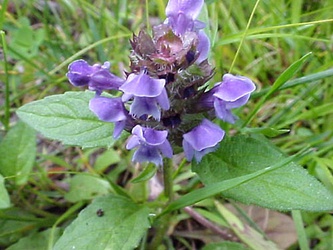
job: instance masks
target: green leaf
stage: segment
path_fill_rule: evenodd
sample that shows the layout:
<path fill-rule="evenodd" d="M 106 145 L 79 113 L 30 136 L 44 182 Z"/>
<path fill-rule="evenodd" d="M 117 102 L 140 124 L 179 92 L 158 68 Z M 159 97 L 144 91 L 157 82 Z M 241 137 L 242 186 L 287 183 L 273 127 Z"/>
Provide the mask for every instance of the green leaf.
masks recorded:
<path fill-rule="evenodd" d="M 324 211 L 333 209 L 333 194 L 326 189 L 321 183 L 300 166 L 291 161 L 285 166 L 265 174 L 222 193 L 224 197 L 234 199 L 247 204 L 255 204 L 264 207 L 280 210 L 294 210 L 296 209 L 310 211 Z M 226 180 L 230 180 L 261 171 L 275 163 L 282 161 L 286 158 L 284 154 L 273 145 L 265 137 L 256 135 L 250 136 L 239 135 L 231 138 L 227 138 L 222 142 L 220 147 L 217 151 L 206 156 L 200 163 L 193 166 L 193 170 L 208 187 L 213 184 Z"/>
<path fill-rule="evenodd" d="M 0 209 L 6 208 L 10 207 L 10 198 L 6 188 L 4 184 L 4 179 L 2 175 L 0 175 Z"/>
<path fill-rule="evenodd" d="M 74 203 L 83 200 L 90 200 L 98 196 L 103 195 L 110 193 L 111 189 L 110 183 L 106 181 L 97 176 L 95 176 L 85 173 L 75 175 L 71 180 L 70 183 L 70 191 L 63 196 L 69 201 Z"/>
<path fill-rule="evenodd" d="M 251 180 L 268 173 L 280 168 L 291 162 L 305 152 L 301 152 L 294 156 L 283 159 L 277 162 L 271 166 L 257 171 L 256 172 L 230 179 L 213 183 L 211 183 L 203 188 L 193 191 L 172 202 L 158 215 L 159 217 L 169 212 L 191 205 L 225 191 L 236 187 Z"/>
<path fill-rule="evenodd" d="M 7 209 L 0 209 L 0 246 L 5 246 L 12 244 L 17 241 L 28 233 L 30 233 L 36 230 L 36 225 L 40 219 L 33 217 L 35 216 L 19 208 L 12 207 Z"/>
<path fill-rule="evenodd" d="M 48 242 L 50 235 L 51 229 L 49 229 L 42 232 L 36 232 L 26 237 L 22 238 L 16 243 L 10 246 L 7 250 L 20 250 L 25 249 L 30 250 L 28 249 L 39 250 L 43 250 L 48 249 Z M 56 228 L 58 229 L 54 230 L 55 239 L 59 239 L 61 232 L 60 228 Z"/>
<path fill-rule="evenodd" d="M 17 113 L 20 118 L 46 137 L 56 140 L 58 140 L 67 145 L 74 145 L 84 147 L 110 147 L 114 142 L 112 135 L 114 124 L 100 121 L 89 109 L 89 100 L 94 97 L 94 93 L 87 91 L 85 92 L 66 92 L 65 94 L 49 96 L 43 99 L 25 105 L 18 109 Z"/>
<path fill-rule="evenodd" d="M 27 125 L 22 122 L 19 122 L 11 129 L 5 137 L 0 143 L 0 173 L 5 177 L 13 177 L 17 185 L 22 185 L 26 183 L 35 161 L 36 153 L 36 138 L 35 131 Z"/>
<path fill-rule="evenodd" d="M 154 176 L 157 170 L 157 167 L 153 164 L 148 164 L 142 172 L 135 178 L 130 182 L 135 183 L 137 183 L 149 180 L 150 179 Z"/>
<path fill-rule="evenodd" d="M 77 219 L 72 222 L 65 230 L 64 233 L 56 243 L 53 250 L 70 250 L 74 249 L 87 250 L 123 249 L 121 250 L 132 249 L 138 246 L 140 240 L 143 236 L 150 225 L 148 220 L 149 212 L 149 208 L 134 203 L 130 200 L 120 196 L 111 195 L 97 198 L 93 203 L 83 210 L 80 213 Z"/>

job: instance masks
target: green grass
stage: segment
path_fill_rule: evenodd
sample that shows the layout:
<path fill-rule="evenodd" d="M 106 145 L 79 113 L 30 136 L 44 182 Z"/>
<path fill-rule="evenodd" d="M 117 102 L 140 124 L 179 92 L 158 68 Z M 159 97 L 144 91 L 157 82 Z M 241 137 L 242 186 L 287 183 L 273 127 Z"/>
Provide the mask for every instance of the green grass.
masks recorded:
<path fill-rule="evenodd" d="M 333 71 L 333 37 L 332 1 L 274 0 L 260 0 L 249 24 L 249 19 L 257 1 L 234 0 L 224 1 L 211 0 L 207 2 L 207 13 L 210 24 L 207 30 L 213 40 L 210 61 L 217 71 L 210 83 L 219 82 L 222 75 L 229 71 L 249 77 L 256 83 L 258 90 L 244 109 L 238 114 L 244 122 L 255 108 L 260 107 L 246 127 L 257 128 L 265 127 L 290 130 L 272 139 L 285 153 L 292 155 L 309 146 L 315 149 L 315 156 L 302 158 L 301 164 L 333 193 Z M 0 27 L 5 33 L 1 46 L 4 52 L 0 56 L 0 117 L 2 122 L 0 140 L 17 121 L 15 114 L 16 109 L 29 102 L 74 89 L 68 82 L 65 76 L 68 64 L 75 59 L 84 58 L 90 63 L 111 61 L 111 72 L 120 75 L 129 70 L 129 39 L 142 28 L 164 21 L 166 0 L 150 1 L 83 0 L 63 1 L 14 1 L 3 1 L 3 8 L 8 3 L 7 11 L 0 9 Z M 39 136 L 37 161 L 28 183 L 18 187 L 6 179 L 6 187 L 10 194 L 12 204 L 19 209 L 21 222 L 30 216 L 43 217 L 34 224 L 33 228 L 50 228 L 60 223 L 57 217 L 63 215 L 62 222 L 73 218 L 73 206 L 82 206 L 64 201 L 66 186 L 73 175 L 83 171 L 95 173 L 94 164 L 99 161 L 100 168 L 113 164 L 114 168 L 107 176 L 112 182 L 117 183 L 139 197 L 145 197 L 144 188 L 138 189 L 128 182 L 131 175 L 136 175 L 136 169 L 127 167 L 130 163 L 130 156 L 120 141 L 113 149 L 114 157 L 106 157 L 103 150 L 83 150 L 71 147 L 65 147 Z M 329 213 L 295 213 L 292 215 L 302 240 L 291 245 L 288 249 L 305 249 L 328 250 L 332 243 L 333 219 Z M 287 68 L 309 52 L 313 52 L 292 79 L 262 102 L 264 94 Z M 199 181 L 190 172 L 188 164 L 181 164 L 182 168 L 177 173 L 179 181 L 174 188 L 181 193 L 196 189 Z M 29 230 L 18 227 L 14 230 L 12 241 L 6 240 L 0 224 L 0 248 L 8 246 L 24 235 L 29 234 Z M 175 238 L 189 249 L 191 239 L 200 239 L 199 235 L 179 234 Z M 212 218 L 217 214 L 211 200 L 201 205 L 212 213 Z M 189 218 L 184 212 L 177 219 L 176 224 Z M 0 211 L 0 220 L 7 217 Z M 301 228 L 304 223 L 305 231 Z"/>

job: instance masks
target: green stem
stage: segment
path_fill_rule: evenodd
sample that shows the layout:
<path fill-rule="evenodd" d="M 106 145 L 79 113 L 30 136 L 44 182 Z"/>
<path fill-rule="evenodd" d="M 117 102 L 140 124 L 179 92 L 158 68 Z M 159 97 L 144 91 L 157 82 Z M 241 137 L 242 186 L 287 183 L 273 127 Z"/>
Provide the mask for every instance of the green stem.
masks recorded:
<path fill-rule="evenodd" d="M 172 202 L 174 200 L 173 185 L 173 164 L 172 159 L 166 158 L 164 161 L 163 169 L 164 187 L 164 191 L 165 195 L 168 199 L 168 203 Z"/>
<path fill-rule="evenodd" d="M 171 218 L 171 213 L 168 213 L 163 216 L 157 220 L 154 227 L 156 228 L 156 232 L 153 239 L 150 244 L 148 248 L 149 250 L 153 250 L 158 249 L 158 246 L 160 246 L 166 234 L 169 227 L 169 223 Z M 164 159 L 163 171 L 164 185 L 164 193 L 165 195 L 168 199 L 166 206 L 174 200 L 173 183 L 173 164 L 172 159 Z"/>
<path fill-rule="evenodd" d="M 5 77 L 5 103 L 4 107 L 5 109 L 5 113 L 3 121 L 2 120 L 5 130 L 7 131 L 9 130 L 10 116 L 10 99 L 9 80 L 8 69 L 7 58 L 6 53 L 7 55 L 7 48 L 5 38 L 5 32 L 1 30 L 0 32 L 3 50 L 4 63 Z"/>

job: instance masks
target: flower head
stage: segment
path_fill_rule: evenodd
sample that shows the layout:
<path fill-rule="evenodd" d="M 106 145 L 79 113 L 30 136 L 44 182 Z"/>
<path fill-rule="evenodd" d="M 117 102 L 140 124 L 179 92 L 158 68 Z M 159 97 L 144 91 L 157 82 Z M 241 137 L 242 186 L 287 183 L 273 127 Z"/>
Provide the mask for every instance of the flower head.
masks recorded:
<path fill-rule="evenodd" d="M 166 157 L 171 158 L 173 154 L 171 146 L 167 139 L 168 131 L 160 131 L 149 128 L 143 127 L 137 124 L 132 130 L 132 135 L 129 140 L 126 147 L 128 149 L 132 149 L 136 147 L 138 148 L 133 156 L 133 161 L 140 162 L 152 162 L 156 165 L 162 165 L 162 159 L 163 161 L 162 155 Z"/>
<path fill-rule="evenodd" d="M 217 148 L 219 142 L 224 138 L 225 132 L 217 125 L 206 119 L 204 119 L 200 124 L 189 132 L 183 135 L 183 147 L 185 154 L 186 158 L 190 161 L 194 157 L 198 163 L 200 161 L 204 155 L 213 151 Z"/>
<path fill-rule="evenodd" d="M 222 82 L 217 83 L 209 92 L 207 92 L 203 101 L 209 106 L 213 106 L 215 110 L 216 116 L 222 120 L 230 123 L 234 123 L 237 118 L 231 113 L 231 109 L 237 108 L 242 106 L 248 102 L 250 95 L 256 88 L 253 82 L 248 78 L 241 76 L 235 76 L 231 74 L 225 74 L 223 77 Z"/>
<path fill-rule="evenodd" d="M 108 90 L 117 89 L 123 84 L 124 80 L 114 75 L 109 72 L 110 64 L 109 62 L 105 62 L 103 65 L 97 64 L 91 66 L 84 60 L 80 59 L 73 62 L 68 66 L 68 71 L 67 76 L 71 84 L 75 86 L 83 86 L 88 85 L 90 90 L 95 91 L 98 95 L 104 90 Z"/>

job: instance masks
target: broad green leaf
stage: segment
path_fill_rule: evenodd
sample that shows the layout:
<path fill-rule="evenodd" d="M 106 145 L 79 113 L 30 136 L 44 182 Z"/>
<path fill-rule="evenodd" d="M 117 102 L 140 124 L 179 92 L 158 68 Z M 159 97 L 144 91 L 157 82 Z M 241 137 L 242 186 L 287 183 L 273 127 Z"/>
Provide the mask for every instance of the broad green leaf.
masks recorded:
<path fill-rule="evenodd" d="M 6 208 L 10 207 L 10 198 L 6 188 L 4 184 L 4 179 L 2 175 L 0 175 L 0 209 Z"/>
<path fill-rule="evenodd" d="M 56 243 L 53 250 L 70 250 L 74 249 L 85 250 L 91 250 L 120 249 L 124 250 L 129 249 L 133 249 L 138 246 L 140 240 L 143 236 L 150 225 L 148 220 L 149 210 L 147 207 L 139 205 L 128 199 L 120 196 L 110 195 L 109 196 L 99 197 L 90 205 L 80 212 L 79 216 L 65 229 L 64 233 Z"/>
<path fill-rule="evenodd" d="M 333 209 L 333 194 L 326 189 L 321 183 L 300 166 L 292 161 L 285 166 L 265 174 L 222 193 L 224 197 L 234 199 L 247 204 L 255 204 L 260 206 L 278 210 L 294 210 L 296 209 L 310 211 L 324 211 Z M 201 162 L 193 166 L 193 170 L 208 187 L 224 180 L 230 180 L 261 171 L 275 163 L 282 161 L 287 157 L 262 136 L 255 135 L 249 136 L 239 135 L 231 138 L 226 138 L 221 144 L 219 149 L 203 158 Z"/>
<path fill-rule="evenodd" d="M 158 216 L 161 216 L 169 212 L 191 205 L 208 198 L 236 187 L 242 184 L 266 174 L 282 167 L 296 159 L 308 151 L 301 152 L 291 157 L 285 158 L 275 163 L 269 167 L 264 168 L 252 173 L 229 179 L 209 184 L 204 187 L 191 192 L 170 203 Z"/>
<path fill-rule="evenodd" d="M 35 160 L 36 154 L 36 138 L 35 131 L 27 125 L 22 122 L 19 122 L 11 129 L 5 137 L 0 143 L 0 173 L 5 177 L 12 177 L 15 181 L 17 185 L 22 185 L 26 183 L 33 166 Z"/>
<path fill-rule="evenodd" d="M 64 198 L 73 203 L 77 202 L 81 200 L 90 200 L 93 198 L 110 193 L 111 189 L 110 183 L 102 179 L 98 176 L 94 176 L 86 173 L 76 174 L 71 180 L 70 183 L 70 190 L 69 192 L 65 194 Z"/>
<path fill-rule="evenodd" d="M 41 232 L 37 232 L 33 233 L 26 237 L 22 238 L 16 243 L 10 246 L 7 250 L 21 250 L 25 249 L 30 250 L 44 250 L 48 249 L 48 242 L 50 235 L 51 229 L 47 229 L 47 230 Z M 55 239 L 59 239 L 61 232 L 60 228 L 56 228 L 58 229 L 54 230 Z"/>
<path fill-rule="evenodd" d="M 56 140 L 58 140 L 67 145 L 74 145 L 84 147 L 109 147 L 113 144 L 114 140 L 112 136 L 113 128 L 113 124 L 100 121 L 89 109 L 89 100 L 94 97 L 94 93 L 87 91 L 85 92 L 67 92 L 64 94 L 49 96 L 41 100 L 36 101 L 27 104 L 18 109 L 17 113 L 20 118 L 46 137 Z"/>

